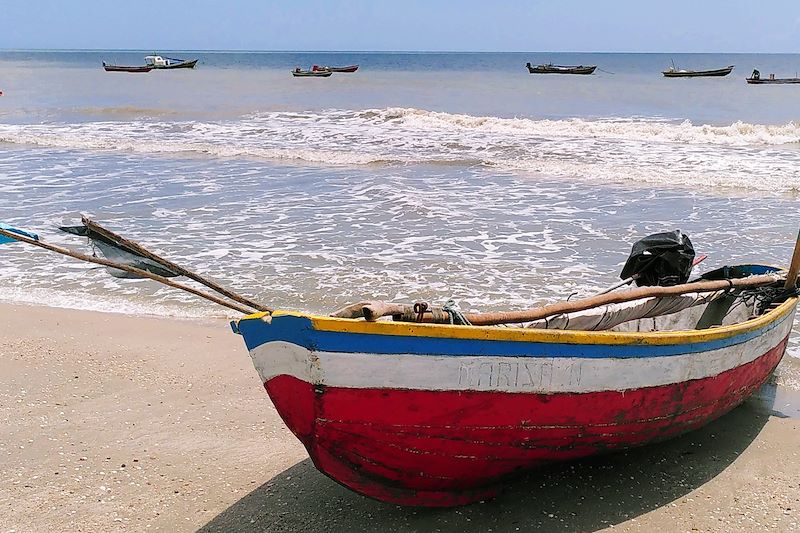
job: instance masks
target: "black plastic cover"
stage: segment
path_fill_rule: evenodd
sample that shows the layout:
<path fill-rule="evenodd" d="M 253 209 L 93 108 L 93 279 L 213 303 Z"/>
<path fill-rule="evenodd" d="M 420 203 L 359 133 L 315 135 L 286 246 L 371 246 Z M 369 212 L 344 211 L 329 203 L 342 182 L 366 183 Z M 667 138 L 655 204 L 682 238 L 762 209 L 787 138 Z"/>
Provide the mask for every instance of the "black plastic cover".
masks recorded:
<path fill-rule="evenodd" d="M 631 253 L 620 275 L 621 280 L 637 275 L 636 284 L 640 286 L 670 286 L 685 283 L 689 279 L 695 254 L 693 246 L 688 236 L 678 230 L 674 231 L 652 234 L 634 243 Z"/>

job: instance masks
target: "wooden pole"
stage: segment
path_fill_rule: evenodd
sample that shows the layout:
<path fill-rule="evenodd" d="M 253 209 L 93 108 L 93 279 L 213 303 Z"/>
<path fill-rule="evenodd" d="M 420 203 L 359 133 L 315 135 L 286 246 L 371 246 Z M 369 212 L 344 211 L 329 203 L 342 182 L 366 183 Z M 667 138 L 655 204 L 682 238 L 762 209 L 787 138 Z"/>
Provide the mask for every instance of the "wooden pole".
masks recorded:
<path fill-rule="evenodd" d="M 793 289 L 797 287 L 797 282 L 798 274 L 800 271 L 800 232 L 798 232 L 798 236 L 795 245 L 785 285 L 785 289 Z"/>
<path fill-rule="evenodd" d="M 83 254 L 64 248 L 28 238 L 19 234 L 0 229 L 0 235 L 11 238 L 18 241 L 36 246 L 67 256 L 84 261 L 118 269 L 151 279 L 163 284 L 195 295 L 244 314 L 252 314 L 254 311 L 245 307 L 222 299 L 216 296 L 170 280 L 161 276 L 127 265 Z"/>
<path fill-rule="evenodd" d="M 581 311 L 608 304 L 621 303 L 651 297 L 659 297 L 672 296 L 693 292 L 711 292 L 733 288 L 757 287 L 776 283 L 780 280 L 779 276 L 771 274 L 735 279 L 697 282 L 667 287 L 657 286 L 642 287 L 625 292 L 611 293 L 579 300 L 558 303 L 531 310 L 512 312 L 506 312 L 475 314 L 467 314 L 467 319 L 474 325 L 492 325 L 508 323 L 519 323 L 532 321 L 560 314 Z"/>
<path fill-rule="evenodd" d="M 627 302 L 645 298 L 673 296 L 694 292 L 712 292 L 734 288 L 756 287 L 773 284 L 781 281 L 782 277 L 776 273 L 735 279 L 697 282 L 667 287 L 657 286 L 641 287 L 627 291 L 602 294 L 579 300 L 558 303 L 529 310 L 506 312 L 482 313 L 464 313 L 471 325 L 479 326 L 520 323 L 529 322 L 560 314 L 582 311 L 604 305 Z M 376 301 L 378 302 L 364 302 L 343 308 L 331 315 L 341 318 L 358 318 L 363 317 L 369 320 L 376 320 L 382 316 L 393 316 L 396 320 L 414 322 L 418 317 L 411 304 L 398 304 Z M 449 315 L 440 308 L 428 308 L 424 314 L 422 322 L 443 323 L 449 322 Z"/>
<path fill-rule="evenodd" d="M 113 241 L 132 249 L 138 254 L 154 261 L 162 265 L 166 268 L 176 273 L 187 277 L 235 301 L 257 310 L 261 311 L 272 312 L 272 309 L 259 303 L 255 302 L 195 273 L 168 260 L 157 255 L 136 242 L 125 238 L 104 227 L 82 214 L 82 221 L 87 228 Z"/>

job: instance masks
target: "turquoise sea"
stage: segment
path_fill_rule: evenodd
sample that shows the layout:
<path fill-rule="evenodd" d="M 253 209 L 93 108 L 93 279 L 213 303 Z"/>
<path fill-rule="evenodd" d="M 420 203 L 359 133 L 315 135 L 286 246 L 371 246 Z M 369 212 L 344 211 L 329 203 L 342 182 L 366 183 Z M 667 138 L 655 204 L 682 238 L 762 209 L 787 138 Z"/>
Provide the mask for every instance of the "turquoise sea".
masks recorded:
<path fill-rule="evenodd" d="M 302 53 L 158 51 L 168 56 L 200 59 L 197 69 L 133 74 L 103 72 L 101 62 L 138 65 L 151 50 L 134 51 L 1 51 L 0 61 L 0 220 L 34 230 L 55 243 L 86 249 L 85 243 L 57 232 L 55 225 L 76 221 L 82 212 L 186 265 L 277 307 L 325 312 L 365 297 L 442 302 L 452 297 L 465 308 L 477 310 L 520 308 L 591 292 L 614 282 L 634 240 L 653 232 L 679 228 L 690 235 L 698 252 L 708 254 L 703 270 L 743 260 L 787 264 L 800 223 L 797 213 L 800 184 L 800 86 L 750 86 L 743 81 L 754 68 L 786 78 L 800 71 L 799 55 L 484 53 Z M 5 246 L 0 255 L 0 300 L 72 307 L 182 316 L 220 316 L 228 311 L 142 281 L 116 280 L 93 267 L 16 246 Z M 592 76 L 529 75 L 524 64 L 529 63 L 598 64 Z M 659 73 L 673 63 L 682 68 L 702 69 L 736 65 L 732 75 L 722 78 L 666 79 Z M 360 65 L 358 72 L 321 79 L 292 78 L 290 69 L 313 65 Z"/>

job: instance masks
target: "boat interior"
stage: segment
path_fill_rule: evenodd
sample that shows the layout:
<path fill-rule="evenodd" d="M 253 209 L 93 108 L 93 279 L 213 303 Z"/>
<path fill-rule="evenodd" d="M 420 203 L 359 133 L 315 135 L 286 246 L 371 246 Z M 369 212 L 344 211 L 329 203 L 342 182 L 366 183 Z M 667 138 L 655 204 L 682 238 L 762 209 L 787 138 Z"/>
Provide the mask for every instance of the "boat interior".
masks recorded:
<path fill-rule="evenodd" d="M 739 324 L 762 315 L 778 306 L 792 295 L 780 286 L 728 290 L 706 293 L 690 293 L 662 298 L 649 298 L 627 302 L 607 305 L 573 313 L 558 315 L 526 324 L 526 328 L 590 331 L 635 332 L 653 332 L 699 330 Z M 742 265 L 734 267 L 724 267 L 701 276 L 697 281 L 706 281 L 739 278 L 776 272 L 780 269 L 758 265 Z"/>

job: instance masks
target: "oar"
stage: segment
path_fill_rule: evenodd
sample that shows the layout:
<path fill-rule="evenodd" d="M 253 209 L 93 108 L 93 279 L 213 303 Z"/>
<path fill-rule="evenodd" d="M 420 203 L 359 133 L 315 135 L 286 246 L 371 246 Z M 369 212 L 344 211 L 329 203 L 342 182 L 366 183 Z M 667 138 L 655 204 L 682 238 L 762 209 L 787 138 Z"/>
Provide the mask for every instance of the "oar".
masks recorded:
<path fill-rule="evenodd" d="M 4 223 L 0 222 L 0 229 L 22 235 L 35 240 L 38 240 L 38 235 L 34 233 L 19 229 Z M 4 237 L 0 237 L 0 244 L 3 244 L 15 242 L 14 239 Z"/>
<path fill-rule="evenodd" d="M 113 241 L 123 245 L 133 250 L 138 254 L 164 266 L 167 269 L 196 281 L 227 297 L 235 301 L 260 311 L 271 312 L 273 310 L 262 304 L 255 302 L 189 270 L 155 254 L 138 243 L 125 238 L 102 226 L 84 215 L 82 215 L 82 221 L 87 228 Z"/>
<path fill-rule="evenodd" d="M 0 229 L 0 235 L 21 242 L 36 246 L 80 260 L 126 271 L 142 277 L 148 278 L 163 284 L 195 295 L 244 314 L 252 314 L 254 311 L 245 307 L 222 299 L 216 296 L 170 280 L 159 275 L 124 264 L 86 255 L 64 248 L 37 240 L 32 239 L 13 232 Z"/>

